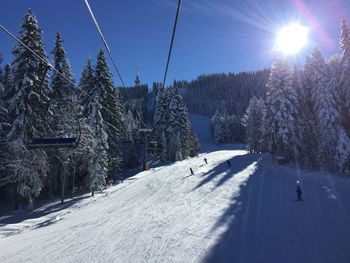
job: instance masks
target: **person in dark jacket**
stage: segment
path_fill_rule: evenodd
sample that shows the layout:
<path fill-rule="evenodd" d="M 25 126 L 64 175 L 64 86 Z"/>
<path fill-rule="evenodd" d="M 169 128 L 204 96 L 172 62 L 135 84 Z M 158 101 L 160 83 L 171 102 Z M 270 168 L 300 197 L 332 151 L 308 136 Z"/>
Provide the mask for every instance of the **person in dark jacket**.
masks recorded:
<path fill-rule="evenodd" d="M 297 181 L 296 191 L 297 195 L 298 201 L 302 201 L 302 192 L 299 181 Z"/>
<path fill-rule="evenodd" d="M 204 158 L 205 163 L 208 164 L 207 159 L 208 158 Z"/>
<path fill-rule="evenodd" d="M 194 172 L 192 168 L 190 168 L 191 175 L 194 175 Z"/>

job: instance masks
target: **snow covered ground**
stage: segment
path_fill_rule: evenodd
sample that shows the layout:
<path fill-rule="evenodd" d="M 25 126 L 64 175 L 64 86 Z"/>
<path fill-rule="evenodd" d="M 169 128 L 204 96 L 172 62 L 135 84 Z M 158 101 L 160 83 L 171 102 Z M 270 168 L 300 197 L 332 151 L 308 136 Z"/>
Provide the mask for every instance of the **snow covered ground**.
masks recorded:
<path fill-rule="evenodd" d="M 6 225 L 6 218 L 0 219 L 0 262 L 292 262 L 350 262 L 350 180 L 315 172 L 301 171 L 291 166 L 278 166 L 270 156 L 249 154 L 239 145 L 227 145 L 218 147 L 212 144 L 204 129 L 208 120 L 198 121 L 199 117 L 190 116 L 204 146 L 201 154 L 197 157 L 140 173 L 121 184 L 113 187 L 93 198 L 83 198 L 77 202 L 68 203 L 64 209 L 59 209 L 60 204 L 56 204 L 57 209 L 42 209 L 42 216 Z M 295 183 L 298 178 L 301 182 L 301 186 L 304 192 L 304 201 L 296 202 Z M 189 167 L 194 169 L 195 175 L 190 175 Z M 208 165 L 204 164 L 203 157 L 208 158 Z M 231 160 L 232 168 L 227 165 L 226 160 Z"/>

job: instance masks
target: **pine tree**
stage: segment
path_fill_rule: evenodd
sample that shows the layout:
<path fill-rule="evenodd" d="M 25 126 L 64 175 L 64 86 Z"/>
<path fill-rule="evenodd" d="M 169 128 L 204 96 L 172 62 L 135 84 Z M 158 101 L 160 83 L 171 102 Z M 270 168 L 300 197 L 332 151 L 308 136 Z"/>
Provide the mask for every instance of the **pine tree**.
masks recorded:
<path fill-rule="evenodd" d="M 192 128 L 190 123 L 187 109 L 182 100 L 182 98 L 177 87 L 174 85 L 169 91 L 171 99 L 168 108 L 168 116 L 167 118 L 168 122 L 167 126 L 166 133 L 168 140 L 168 160 L 177 160 L 191 156 L 195 156 L 199 149 L 199 142 L 197 136 L 193 133 Z"/>
<path fill-rule="evenodd" d="M 348 26 L 345 20 L 341 20 L 340 50 L 341 51 L 339 67 L 340 66 L 339 78 L 338 82 L 336 86 L 336 90 L 338 95 L 338 101 L 342 118 L 342 125 L 345 130 L 345 135 L 343 131 L 339 131 L 339 138 L 337 148 L 337 157 L 338 169 L 345 170 L 345 166 L 349 167 L 348 160 L 348 138 L 350 138 L 350 31 Z"/>
<path fill-rule="evenodd" d="M 274 153 L 282 156 L 288 159 L 294 159 L 295 157 L 296 145 L 298 144 L 296 136 L 296 123 L 295 118 L 298 104 L 296 91 L 293 87 L 290 72 L 287 64 L 279 57 L 273 64 L 268 82 L 267 84 L 268 90 L 266 97 L 266 112 L 264 122 L 264 136 L 268 143 L 268 150 Z"/>
<path fill-rule="evenodd" d="M 47 120 L 48 107 L 50 101 L 48 97 L 49 90 L 47 81 L 44 75 L 46 71 L 46 66 L 30 52 L 20 44 L 16 43 L 12 52 L 15 58 L 12 63 L 14 90 L 14 94 L 9 94 L 11 97 L 7 99 L 9 105 L 10 117 L 15 118 L 14 125 L 13 129 L 9 134 L 15 133 L 25 139 L 30 139 L 43 136 L 49 128 Z M 41 57 L 46 59 L 45 47 L 41 35 L 42 30 L 38 26 L 37 19 L 29 9 L 21 26 L 19 39 Z M 26 123 L 17 123 L 17 122 L 29 121 Z"/>
<path fill-rule="evenodd" d="M 345 20 L 342 20 L 341 23 L 340 47 L 341 52 L 340 61 L 340 73 L 339 84 L 342 99 L 341 104 L 343 113 L 345 117 L 346 127 L 350 132 L 350 124 L 349 122 L 350 118 L 349 114 L 350 104 L 350 87 L 349 89 L 350 83 L 350 35 L 349 28 Z"/>
<path fill-rule="evenodd" d="M 8 95 L 8 94 L 12 93 L 10 92 L 12 85 L 11 72 L 11 68 L 9 64 L 7 64 L 4 69 L 3 77 L 3 81 L 2 81 L 4 89 L 4 99 L 6 99 Z"/>
<path fill-rule="evenodd" d="M 192 130 L 187 109 L 184 103 L 177 87 L 173 86 L 169 89 L 158 89 L 154 117 L 154 131 L 157 140 L 162 142 L 162 151 L 161 156 L 162 160 L 169 160 L 173 161 L 183 159 L 191 156 L 191 157 L 196 155 L 199 149 L 199 142 L 197 137 Z"/>
<path fill-rule="evenodd" d="M 86 171 L 87 175 L 86 182 L 93 196 L 96 190 L 102 190 L 106 185 L 106 183 L 109 165 L 108 154 L 109 148 L 108 141 L 107 126 L 102 115 L 104 96 L 104 90 L 98 87 L 95 77 L 95 70 L 91 64 L 91 59 L 88 59 L 85 64 L 80 81 L 80 86 L 84 91 L 88 93 L 88 97 L 85 93 L 80 93 L 80 98 L 83 110 L 83 116 L 86 117 L 87 123 L 85 131 L 88 135 L 90 134 L 92 138 L 86 141 L 87 148 L 82 149 L 83 156 L 82 157 L 81 164 L 78 169 L 82 172 Z"/>
<path fill-rule="evenodd" d="M 329 81 L 323 99 L 325 103 L 323 111 L 325 112 L 325 116 L 323 116 L 322 122 L 329 136 L 329 148 L 331 153 L 335 154 L 335 158 L 331 154 L 330 161 L 333 164 L 335 161 L 335 165 L 331 165 L 329 168 L 334 168 L 343 173 L 349 173 L 350 147 L 350 140 L 343 125 L 344 124 L 343 119 L 340 93 L 338 84 L 340 75 L 340 63 L 338 57 L 334 56 L 328 61 L 327 65 L 329 70 Z"/>
<path fill-rule="evenodd" d="M 334 156 L 337 156 L 337 150 L 338 136 L 343 128 L 341 123 L 342 121 L 339 104 L 337 102 L 337 97 L 336 93 L 338 80 L 338 64 L 337 60 L 333 58 L 327 66 L 319 50 L 315 48 L 309 57 L 305 66 L 305 73 L 308 79 L 308 86 L 311 91 L 311 100 L 312 110 L 315 120 L 317 144 L 313 145 L 317 150 L 317 155 L 318 165 L 326 169 L 336 169 L 336 165 L 334 161 Z M 345 136 L 342 141 L 345 142 Z M 342 150 L 342 156 L 345 151 Z"/>
<path fill-rule="evenodd" d="M 168 159 L 173 161 L 177 160 L 176 157 L 181 155 L 182 150 L 181 147 L 179 135 L 180 131 L 179 106 L 180 108 L 179 102 L 176 97 L 175 99 L 176 93 L 176 92 L 173 87 L 169 90 L 170 96 L 170 100 L 168 108 L 167 125 L 166 132 L 168 144 Z"/>
<path fill-rule="evenodd" d="M 121 149 L 123 156 L 123 166 L 124 166 L 128 168 L 134 168 L 139 165 L 140 142 L 142 138 L 141 137 L 141 133 L 139 133 L 139 130 L 142 126 L 140 121 L 136 118 L 135 117 L 132 112 L 132 109 L 129 108 L 126 115 L 124 116 L 126 128 L 126 135 L 124 141 L 125 142 L 121 144 Z"/>
<path fill-rule="evenodd" d="M 7 182 L 6 181 L 6 167 L 10 160 L 10 156 L 8 152 L 8 146 L 6 138 L 7 133 L 10 126 L 8 122 L 8 112 L 6 108 L 5 107 L 5 102 L 4 98 L 5 94 L 4 81 L 2 74 L 0 76 L 0 185 Z M 2 69 L 0 66 L 0 73 L 2 73 Z M 1 53 L 0 56 L 1 58 Z M 0 62 L 1 64 L 1 59 Z"/>
<path fill-rule="evenodd" d="M 1 65 L 3 62 L 3 57 L 1 53 L 0 54 L 0 82 L 3 86 L 4 79 L 3 81 L 4 76 L 3 69 Z"/>
<path fill-rule="evenodd" d="M 315 114 L 314 109 L 313 92 L 312 85 L 313 69 L 311 56 L 307 56 L 303 71 L 294 70 L 293 75 L 293 85 L 296 89 L 298 93 L 298 97 L 299 107 L 297 122 L 298 126 L 298 136 L 300 141 L 299 154 L 298 158 L 301 164 L 310 167 L 316 167 L 320 164 L 317 161 L 319 156 L 318 151 L 318 134 Z"/>
<path fill-rule="evenodd" d="M 35 138 L 41 138 L 50 132 L 49 120 L 50 116 L 49 105 L 50 104 L 48 83 L 44 75 L 46 71 L 46 66 L 36 57 L 19 43 L 15 43 L 12 53 L 16 57 L 12 63 L 12 73 L 13 87 L 6 97 L 6 104 L 8 108 L 11 128 L 7 136 L 11 144 L 10 150 L 13 158 L 11 169 L 12 177 L 8 180 L 17 184 L 17 191 L 23 196 L 28 197 L 31 205 L 34 197 L 38 195 L 43 187 L 42 178 L 46 176 L 48 169 L 47 157 L 44 151 L 39 150 L 28 152 L 25 147 L 25 142 L 29 141 Z M 28 10 L 20 29 L 20 35 L 19 39 L 40 56 L 46 59 L 45 47 L 41 35 L 42 30 L 38 26 L 37 20 L 31 10 Z"/>
<path fill-rule="evenodd" d="M 152 94 L 151 92 L 152 96 L 151 96 L 152 98 L 152 102 L 150 106 L 150 109 L 149 109 L 153 114 L 154 115 L 155 110 L 157 102 L 158 92 L 158 91 L 162 89 L 162 83 L 157 82 L 153 82 L 152 87 Z"/>
<path fill-rule="evenodd" d="M 340 128 L 338 135 L 338 140 L 336 146 L 336 154 L 335 158 L 337 169 L 340 172 L 344 174 L 349 174 L 349 169 L 350 169 L 349 165 L 350 159 L 350 141 L 348 136 L 343 128 Z"/>
<path fill-rule="evenodd" d="M 168 152 L 168 146 L 166 133 L 167 121 L 168 103 L 169 105 L 168 95 L 168 91 L 167 89 L 163 89 L 160 85 L 154 85 L 155 90 L 156 88 L 156 93 L 155 106 L 153 120 L 154 134 L 157 141 L 161 142 L 162 148 L 161 152 L 160 157 L 163 162 L 167 160 Z"/>
<path fill-rule="evenodd" d="M 7 134 L 10 127 L 8 115 L 8 112 L 5 106 L 5 77 L 6 73 L 3 72 L 1 65 L 2 61 L 2 56 L 0 52 L 0 187 L 9 183 L 9 177 L 10 177 L 8 169 L 11 162 L 11 156 L 9 150 L 9 144 L 7 140 Z"/>
<path fill-rule="evenodd" d="M 101 48 L 97 57 L 97 61 L 95 71 L 95 78 L 96 92 L 99 93 L 99 102 L 104 106 L 101 110 L 102 117 L 105 122 L 107 130 L 106 130 L 108 137 L 108 169 L 109 179 L 112 179 L 113 177 L 120 168 L 121 162 L 121 155 L 120 145 L 121 141 L 126 139 L 127 135 L 125 121 L 124 123 L 123 111 L 118 90 L 114 87 L 111 74 L 107 64 L 105 54 Z"/>
<path fill-rule="evenodd" d="M 244 116 L 242 120 L 243 124 L 246 128 L 248 150 L 251 152 L 262 152 L 262 130 L 264 109 L 264 105 L 262 99 L 258 99 L 254 96 L 250 101 L 249 105 Z"/>
<path fill-rule="evenodd" d="M 53 112 L 52 126 L 53 130 L 52 137 L 65 138 L 77 137 L 79 132 L 77 111 L 79 107 L 74 89 L 74 79 L 71 68 L 64 49 L 62 40 L 59 32 L 57 32 L 52 52 L 55 69 L 63 75 L 63 77 L 54 70 L 51 79 L 51 87 L 52 93 L 50 94 L 51 100 L 51 112 Z M 54 184 L 60 181 L 61 195 L 61 200 L 63 203 L 65 189 L 67 184 L 68 176 L 76 165 L 76 161 L 74 158 L 74 151 L 70 149 L 60 149 L 57 151 L 50 152 L 51 164 L 51 171 L 47 181 L 50 189 L 57 187 Z"/>
<path fill-rule="evenodd" d="M 0 52 L 0 107 L 4 108 L 5 106 L 5 87 L 4 83 L 5 75 L 3 72 L 3 70 L 1 64 L 3 60 L 2 55 Z"/>
<path fill-rule="evenodd" d="M 227 123 L 225 121 L 225 115 L 223 115 L 217 110 L 213 117 L 212 116 L 211 125 L 211 129 L 213 134 L 214 140 L 216 144 L 225 143 L 229 142 L 228 141 L 227 139 L 226 128 Z"/>
<path fill-rule="evenodd" d="M 167 123 L 168 109 L 169 101 L 170 103 L 169 93 L 168 89 L 164 89 L 160 87 L 158 88 L 157 95 L 155 105 L 154 121 L 154 125 L 155 135 L 157 139 L 157 140 L 161 141 L 162 139 L 162 133 L 166 131 Z"/>
<path fill-rule="evenodd" d="M 51 79 L 51 110 L 54 115 L 54 119 L 52 125 L 54 129 L 54 137 L 74 137 L 77 133 L 77 125 L 76 114 L 77 100 L 74 89 L 74 79 L 70 64 L 66 57 L 66 53 L 63 47 L 63 42 L 59 33 L 57 31 L 56 36 L 54 49 L 52 51 L 55 69 L 65 77 L 63 77 L 54 70 Z"/>
<path fill-rule="evenodd" d="M 51 83 L 54 98 L 64 98 L 70 96 L 74 87 L 73 82 L 74 84 L 74 79 L 69 61 L 66 57 L 66 53 L 63 47 L 63 41 L 59 32 L 57 32 L 55 37 L 54 48 L 51 53 L 52 53 L 54 62 L 54 66 L 56 70 L 66 77 L 69 81 L 64 78 L 55 71 L 53 73 Z"/>
<path fill-rule="evenodd" d="M 227 119 L 227 124 L 228 128 L 227 135 L 228 133 L 229 142 L 234 143 L 242 142 L 244 141 L 245 133 L 245 129 L 241 121 L 242 118 L 234 114 L 232 115 L 228 115 L 226 119 Z"/>
<path fill-rule="evenodd" d="M 102 109 L 101 105 L 95 102 L 96 101 L 91 101 L 88 106 L 90 114 L 88 118 L 90 120 L 90 124 L 93 136 L 95 139 L 91 148 L 91 152 L 94 154 L 89 154 L 88 164 L 87 168 L 89 176 L 88 179 L 88 185 L 90 189 L 93 197 L 96 190 L 103 190 L 106 185 L 106 182 L 108 170 L 108 149 L 109 151 L 107 128 L 105 124 L 101 113 Z M 93 99 L 99 99 L 96 95 Z"/>
<path fill-rule="evenodd" d="M 168 152 L 168 146 L 167 139 L 164 129 L 161 134 L 161 143 L 162 147 L 160 157 L 162 161 L 166 161 L 167 160 Z"/>
<path fill-rule="evenodd" d="M 83 69 L 79 84 L 79 85 L 82 90 L 78 90 L 77 93 L 78 97 L 83 108 L 83 114 L 86 115 L 87 113 L 86 109 L 88 104 L 90 100 L 89 96 L 90 96 L 94 95 L 91 93 L 94 87 L 95 82 L 94 77 L 94 73 L 95 75 L 94 69 L 92 65 L 92 59 L 88 58 L 85 63 Z"/>
<path fill-rule="evenodd" d="M 311 155 L 314 144 L 311 143 L 312 139 L 309 135 L 310 124 L 308 120 L 310 119 L 309 115 L 313 111 L 308 111 L 309 107 L 308 99 L 311 98 L 303 95 L 307 94 L 307 89 L 303 85 L 303 71 L 295 66 L 294 65 L 292 72 L 291 71 L 292 85 L 293 89 L 295 89 L 297 96 L 297 111 L 295 119 L 296 123 L 295 124 L 295 133 L 296 139 L 299 143 L 295 147 L 295 160 L 299 163 L 304 163 L 305 165 L 309 162 L 304 161 Z"/>

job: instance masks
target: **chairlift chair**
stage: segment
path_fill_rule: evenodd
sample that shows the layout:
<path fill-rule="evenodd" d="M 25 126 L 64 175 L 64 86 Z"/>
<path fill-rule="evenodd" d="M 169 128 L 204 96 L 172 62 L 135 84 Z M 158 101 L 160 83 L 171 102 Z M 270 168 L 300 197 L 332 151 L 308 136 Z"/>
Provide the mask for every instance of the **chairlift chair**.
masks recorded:
<path fill-rule="evenodd" d="M 154 154 L 158 156 L 161 152 L 162 148 L 161 144 L 157 141 L 151 141 L 149 142 L 148 153 L 150 154 Z"/>
<path fill-rule="evenodd" d="M 33 139 L 32 142 L 27 144 L 27 148 L 31 149 L 54 148 L 72 148 L 76 146 L 77 138 L 44 138 L 40 139 Z"/>

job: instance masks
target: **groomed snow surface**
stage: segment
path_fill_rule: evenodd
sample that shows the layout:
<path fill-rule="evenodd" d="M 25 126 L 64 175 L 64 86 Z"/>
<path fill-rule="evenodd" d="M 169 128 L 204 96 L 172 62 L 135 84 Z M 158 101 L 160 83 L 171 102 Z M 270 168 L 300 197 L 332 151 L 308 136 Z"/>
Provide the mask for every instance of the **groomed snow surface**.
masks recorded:
<path fill-rule="evenodd" d="M 313 172 L 299 170 L 292 166 L 280 166 L 268 155 L 249 154 L 239 145 L 214 146 L 204 131 L 206 120 L 198 121 L 200 117 L 191 115 L 195 128 L 201 131 L 199 136 L 204 146 L 202 153 L 197 157 L 143 172 L 97 195 L 93 198 L 87 196 L 68 202 L 62 207 L 58 204 L 51 204 L 37 211 L 35 218 L 30 218 L 9 224 L 16 214 L 12 213 L 0 217 L 0 262 L 216 262 L 332 262 L 341 263 L 350 262 L 350 179 Z M 304 193 L 302 201 L 296 201 L 295 184 L 299 178 Z M 190 175 L 190 166 L 196 174 Z M 227 160 L 231 161 L 232 167 L 228 167 Z M 203 158 L 208 158 L 208 164 L 204 163 Z M 198 128 L 197 122 L 204 126 Z"/>

